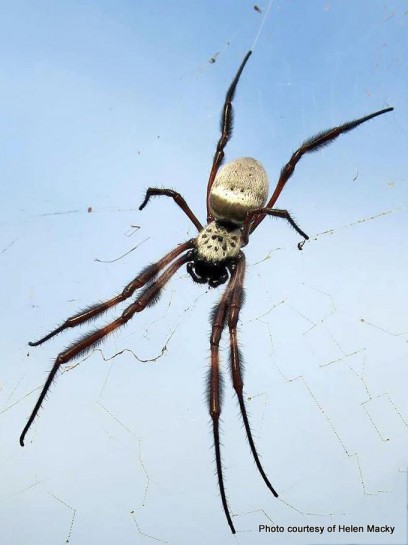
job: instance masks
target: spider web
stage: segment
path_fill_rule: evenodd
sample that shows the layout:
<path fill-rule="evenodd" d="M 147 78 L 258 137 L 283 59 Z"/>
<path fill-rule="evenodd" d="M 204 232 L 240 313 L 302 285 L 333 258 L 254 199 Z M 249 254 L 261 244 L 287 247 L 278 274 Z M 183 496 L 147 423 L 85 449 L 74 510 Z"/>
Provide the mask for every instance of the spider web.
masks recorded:
<path fill-rule="evenodd" d="M 0 395 L 2 488 L 0 518 L 4 543 L 162 543 L 260 542 L 259 524 L 284 527 L 284 543 L 405 543 L 408 412 L 405 391 L 407 343 L 405 234 L 407 226 L 404 101 L 406 83 L 403 33 L 407 25 L 403 2 L 345 4 L 338 2 L 296 4 L 288 1 L 254 6 L 250 2 L 211 4 L 119 4 L 47 6 L 8 8 L 12 24 L 0 34 L 10 45 L 19 36 L 26 36 L 3 61 L 2 97 L 7 107 L 0 253 L 3 275 Z M 281 497 L 275 501 L 264 487 L 251 458 L 228 376 L 226 339 L 222 342 L 226 383 L 222 427 L 223 455 L 227 493 L 238 535 L 230 536 L 218 496 L 210 425 L 204 392 L 208 361 L 209 313 L 222 291 L 194 285 L 182 270 L 168 286 L 158 304 L 142 314 L 82 360 L 72 362 L 60 373 L 22 450 L 17 439 L 57 353 L 81 333 L 67 332 L 37 350 L 26 346 L 82 307 L 114 294 L 143 267 L 194 234 L 194 229 L 171 202 L 155 198 L 141 214 L 137 209 L 147 185 L 171 186 L 180 191 L 200 218 L 204 217 L 205 180 L 217 137 L 216 130 L 224 92 L 269 8 L 269 13 L 237 93 L 235 133 L 226 157 L 254 156 L 264 163 L 272 182 L 295 147 L 314 132 L 391 104 L 396 112 L 373 121 L 312 156 L 303 159 L 277 205 L 288 208 L 312 240 L 298 253 L 298 236 L 277 220 L 264 221 L 247 246 L 247 302 L 241 314 L 239 333 L 246 364 L 245 391 L 255 439 L 264 467 Z M 287 527 L 334 525 L 395 525 L 395 534 L 288 533 Z M 122 306 L 97 322 L 104 325 L 121 311 Z M 11 10 L 23 9 L 24 17 L 16 17 Z"/>

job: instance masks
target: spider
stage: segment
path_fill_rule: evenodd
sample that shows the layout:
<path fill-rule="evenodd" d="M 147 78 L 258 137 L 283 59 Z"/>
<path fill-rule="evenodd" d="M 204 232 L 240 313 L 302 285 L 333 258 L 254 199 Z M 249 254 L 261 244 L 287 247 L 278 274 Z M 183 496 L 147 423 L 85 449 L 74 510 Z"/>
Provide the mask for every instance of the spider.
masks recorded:
<path fill-rule="evenodd" d="M 219 435 L 219 425 L 221 410 L 221 384 L 219 350 L 221 336 L 228 323 L 230 343 L 230 370 L 233 387 L 237 396 L 245 430 L 254 461 L 264 482 L 274 496 L 279 497 L 261 465 L 250 427 L 243 394 L 242 359 L 238 346 L 237 327 L 240 310 L 243 304 L 243 288 L 246 265 L 242 248 L 248 244 L 250 236 L 267 215 L 285 219 L 304 239 L 297 245 L 300 250 L 308 237 L 298 225 L 287 210 L 274 208 L 275 203 L 297 164 L 304 154 L 315 151 L 328 144 L 340 135 L 375 117 L 394 110 L 389 107 L 322 132 L 306 140 L 293 154 L 282 170 L 274 192 L 268 201 L 268 178 L 263 166 L 255 159 L 247 157 L 240 158 L 227 163 L 220 169 L 224 156 L 224 150 L 232 135 L 233 115 L 232 103 L 240 77 L 252 52 L 248 50 L 226 94 L 221 116 L 221 135 L 218 142 L 209 177 L 206 196 L 207 224 L 203 226 L 180 194 L 172 189 L 148 188 L 145 197 L 139 209 L 143 210 L 153 196 L 171 197 L 197 228 L 198 236 L 179 245 L 155 263 L 146 267 L 117 295 L 107 301 L 93 305 L 65 320 L 62 324 L 40 340 L 28 343 L 31 347 L 40 345 L 66 329 L 75 327 L 96 318 L 109 309 L 130 298 L 138 290 L 143 288 L 136 298 L 116 320 L 83 336 L 58 355 L 20 438 L 20 445 L 24 446 L 25 437 L 35 419 L 60 366 L 82 355 L 102 341 L 107 335 L 128 322 L 133 316 L 157 302 L 162 289 L 174 274 L 184 265 L 194 282 L 208 285 L 213 288 L 227 283 L 226 289 L 212 313 L 212 329 L 210 341 L 210 364 L 208 386 L 208 407 L 212 422 L 217 478 L 223 508 L 231 532 L 236 533 L 227 501 L 224 484 Z"/>

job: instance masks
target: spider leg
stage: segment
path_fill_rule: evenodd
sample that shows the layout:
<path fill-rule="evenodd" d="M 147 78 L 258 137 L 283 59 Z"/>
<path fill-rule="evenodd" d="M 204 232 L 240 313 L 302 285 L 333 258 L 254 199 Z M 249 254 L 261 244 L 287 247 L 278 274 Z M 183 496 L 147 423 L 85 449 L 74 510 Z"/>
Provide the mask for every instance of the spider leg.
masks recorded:
<path fill-rule="evenodd" d="M 189 218 L 196 227 L 198 231 L 202 231 L 203 227 L 200 222 L 190 208 L 183 197 L 177 192 L 173 190 L 169 189 L 153 188 L 148 188 L 146 192 L 145 198 L 139 208 L 140 211 L 147 205 L 149 201 L 152 196 L 167 196 L 173 198 L 174 202 L 178 205 Z"/>
<path fill-rule="evenodd" d="M 36 342 L 29 342 L 29 346 L 37 346 L 47 341 L 56 335 L 68 328 L 72 328 L 84 323 L 95 318 L 117 304 L 129 298 L 137 290 L 156 277 L 159 272 L 178 256 L 185 251 L 193 247 L 194 243 L 194 238 L 177 247 L 166 255 L 159 261 L 147 267 L 133 280 L 123 289 L 122 293 L 104 302 L 89 307 L 77 314 L 68 318 L 65 322 L 47 335 Z"/>
<path fill-rule="evenodd" d="M 249 235 L 251 231 L 251 227 L 257 218 L 262 217 L 269 215 L 281 218 L 286 220 L 305 240 L 309 239 L 308 235 L 302 231 L 290 214 L 287 210 L 279 209 L 264 208 L 261 208 L 250 211 L 247 215 L 244 222 L 242 232 L 242 240 L 244 245 L 248 244 L 249 239 Z"/>
<path fill-rule="evenodd" d="M 209 376 L 209 410 L 212 420 L 215 453 L 218 482 L 223 508 L 230 528 L 232 533 L 236 533 L 229 510 L 226 497 L 222 469 L 222 465 L 219 432 L 219 419 L 221 412 L 221 379 L 219 365 L 219 346 L 220 340 L 225 324 L 229 298 L 234 285 L 235 269 L 231 267 L 232 274 L 228 285 L 219 303 L 214 309 L 212 323 L 211 346 L 211 364 Z"/>
<path fill-rule="evenodd" d="M 23 431 L 20 437 L 20 445 L 24 447 L 24 440 L 26 435 L 37 415 L 44 399 L 51 385 L 60 366 L 69 362 L 74 358 L 84 354 L 90 349 L 95 346 L 104 339 L 107 335 L 126 323 L 137 313 L 142 311 L 148 306 L 154 304 L 157 300 L 161 290 L 168 281 L 177 271 L 181 266 L 191 260 L 191 252 L 187 252 L 167 268 L 159 278 L 146 287 L 136 300 L 124 310 L 121 316 L 107 325 L 88 334 L 76 341 L 69 347 L 58 355 L 50 372 L 38 399 Z"/>
<path fill-rule="evenodd" d="M 304 154 L 315 151 L 328 144 L 342 134 L 352 130 L 361 124 L 373 118 L 393 110 L 394 108 L 391 107 L 378 111 L 361 118 L 347 122 L 341 125 L 321 132 L 305 141 L 298 150 L 293 153 L 288 163 L 282 168 L 277 185 L 273 194 L 266 206 L 268 208 L 273 208 L 275 203 L 288 180 L 292 175 L 296 165 Z M 265 216 L 259 216 L 253 223 L 251 227 L 251 232 L 253 232 Z"/>
<path fill-rule="evenodd" d="M 261 464 L 252 435 L 243 394 L 243 385 L 241 356 L 238 345 L 237 334 L 237 326 L 240 310 L 242 306 L 244 293 L 243 286 L 245 271 L 245 255 L 241 253 L 241 259 L 238 264 L 237 268 L 235 285 L 229 301 L 228 323 L 230 338 L 230 357 L 232 381 L 234 389 L 238 398 L 241 413 L 248 440 L 253 457 L 257 467 L 265 483 L 275 497 L 279 497 L 277 493 L 270 482 Z"/>
<path fill-rule="evenodd" d="M 238 71 L 227 92 L 221 116 L 221 135 L 217 145 L 216 151 L 214 156 L 213 163 L 209 178 L 207 189 L 207 221 L 208 223 L 213 219 L 210 213 L 209 202 L 209 197 L 211 188 L 215 179 L 215 177 L 224 157 L 224 149 L 230 138 L 231 138 L 233 126 L 233 110 L 232 103 L 239 80 L 243 70 L 252 52 L 253 51 L 248 51 L 238 70 Z"/>

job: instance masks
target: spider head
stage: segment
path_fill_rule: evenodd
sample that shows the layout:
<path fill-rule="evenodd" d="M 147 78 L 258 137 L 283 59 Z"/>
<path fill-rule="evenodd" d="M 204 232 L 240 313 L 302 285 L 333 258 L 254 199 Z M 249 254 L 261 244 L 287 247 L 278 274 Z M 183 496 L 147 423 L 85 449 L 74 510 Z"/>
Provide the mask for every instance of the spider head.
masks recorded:
<path fill-rule="evenodd" d="M 229 277 L 229 269 L 226 262 L 214 263 L 198 259 L 195 255 L 194 261 L 187 263 L 187 271 L 195 282 L 202 284 L 208 283 L 209 286 L 215 288 L 226 282 Z"/>
<path fill-rule="evenodd" d="M 195 247 L 192 251 L 192 261 L 187 264 L 187 271 L 195 282 L 204 284 L 208 283 L 209 287 L 217 287 L 227 281 L 229 277 L 229 273 L 235 262 L 239 254 L 242 243 L 241 230 L 232 224 L 222 223 L 218 221 L 212 221 L 205 227 L 200 232 L 195 241 Z"/>

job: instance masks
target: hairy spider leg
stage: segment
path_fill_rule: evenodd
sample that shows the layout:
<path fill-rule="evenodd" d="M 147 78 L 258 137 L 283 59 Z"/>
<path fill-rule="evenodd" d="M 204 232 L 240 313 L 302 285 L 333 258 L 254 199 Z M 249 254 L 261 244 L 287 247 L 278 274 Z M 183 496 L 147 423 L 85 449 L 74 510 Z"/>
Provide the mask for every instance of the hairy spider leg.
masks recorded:
<path fill-rule="evenodd" d="M 68 318 L 63 324 L 44 337 L 37 341 L 27 343 L 31 346 L 37 346 L 45 342 L 66 329 L 75 327 L 88 321 L 94 319 L 109 309 L 132 296 L 134 292 L 156 277 L 158 273 L 183 252 L 194 247 L 194 238 L 190 240 L 180 245 L 167 254 L 159 261 L 147 267 L 133 280 L 126 286 L 120 294 L 102 303 L 93 305 L 89 307 L 77 314 Z"/>
<path fill-rule="evenodd" d="M 273 208 L 274 205 L 286 183 L 292 175 L 296 165 L 304 154 L 315 151 L 329 144 L 340 135 L 352 130 L 361 124 L 373 118 L 392 111 L 394 108 L 390 107 L 373 113 L 361 118 L 347 122 L 341 125 L 321 132 L 303 142 L 300 148 L 293 153 L 288 163 L 282 168 L 278 182 L 273 194 L 265 208 Z M 250 231 L 252 233 L 266 216 L 258 216 L 253 222 Z"/>
<path fill-rule="evenodd" d="M 239 80 L 243 70 L 248 60 L 252 53 L 252 51 L 248 51 L 237 72 L 227 92 L 221 116 L 221 135 L 215 153 L 207 187 L 207 221 L 208 223 L 214 219 L 210 212 L 210 204 L 209 200 L 211 188 L 214 182 L 218 170 L 224 158 L 224 149 L 231 137 L 233 128 L 233 110 L 232 103 Z"/>
<path fill-rule="evenodd" d="M 183 197 L 177 192 L 171 189 L 155 188 L 149 187 L 146 192 L 145 198 L 139 208 L 140 211 L 147 205 L 149 201 L 152 196 L 167 196 L 173 198 L 174 202 L 178 205 L 189 218 L 196 227 L 198 231 L 202 231 L 203 227 L 200 222 L 192 211 Z"/>
<path fill-rule="evenodd" d="M 211 346 L 211 363 L 209 379 L 209 407 L 213 425 L 213 433 L 218 481 L 223 508 L 232 534 L 236 533 L 230 513 L 226 496 L 222 468 L 219 432 L 219 420 L 221 412 L 222 385 L 219 364 L 219 344 L 227 319 L 230 333 L 230 356 L 232 381 L 238 400 L 250 448 L 257 467 L 265 483 L 275 497 L 279 496 L 270 482 L 261 464 L 252 435 L 243 395 L 242 363 L 237 340 L 237 324 L 240 310 L 243 303 L 243 286 L 245 271 L 245 256 L 241 251 L 236 262 L 230 266 L 231 277 L 228 285 L 219 303 L 214 309 L 212 323 Z"/>
<path fill-rule="evenodd" d="M 214 309 L 212 319 L 212 330 L 210 342 L 211 350 L 211 362 L 208 385 L 209 389 L 209 394 L 208 398 L 210 415 L 212 419 L 214 444 L 218 482 L 223 508 L 230 528 L 233 534 L 236 533 L 229 510 L 225 491 L 222 468 L 222 464 L 219 433 L 219 420 L 221 412 L 222 394 L 222 385 L 219 364 L 219 344 L 223 329 L 224 329 L 229 299 L 235 284 L 236 272 L 235 264 L 230 266 L 231 276 L 229 282 L 219 303 Z"/>
<path fill-rule="evenodd" d="M 237 325 L 240 311 L 243 304 L 244 294 L 244 290 L 243 286 L 245 273 L 245 255 L 241 252 L 239 256 L 233 290 L 230 296 L 228 312 L 228 323 L 230 339 L 230 367 L 233 386 L 237 396 L 244 425 L 252 454 L 257 467 L 265 483 L 275 497 L 279 497 L 277 493 L 270 482 L 261 464 L 253 438 L 245 405 L 243 393 L 242 358 L 238 345 L 237 332 Z"/>
<path fill-rule="evenodd" d="M 26 435 L 38 413 L 44 399 L 51 385 L 60 366 L 69 362 L 74 358 L 84 354 L 90 349 L 95 346 L 110 333 L 126 323 L 137 313 L 142 311 L 148 306 L 153 304 L 157 301 L 160 291 L 168 281 L 177 271 L 182 266 L 192 259 L 191 251 L 189 251 L 180 257 L 167 268 L 159 278 L 147 286 L 135 301 L 125 309 L 120 317 L 105 326 L 86 335 L 82 338 L 76 341 L 69 347 L 58 355 L 44 385 L 36 404 L 20 437 L 20 445 L 24 447 L 24 440 Z"/>
<path fill-rule="evenodd" d="M 301 230 L 295 221 L 287 210 L 280 209 L 266 208 L 259 208 L 248 212 L 243 224 L 242 237 L 243 245 L 247 245 L 249 241 L 249 237 L 251 226 L 253 221 L 260 216 L 268 215 L 278 217 L 286 220 L 305 240 L 309 239 L 308 235 Z M 298 246 L 300 250 L 301 248 L 300 244 L 304 244 L 299 242 Z"/>

